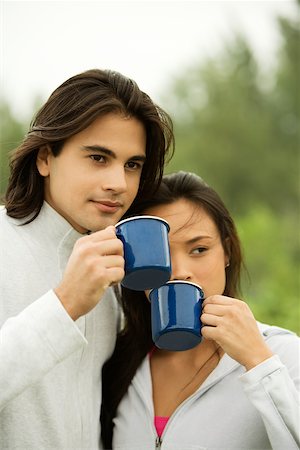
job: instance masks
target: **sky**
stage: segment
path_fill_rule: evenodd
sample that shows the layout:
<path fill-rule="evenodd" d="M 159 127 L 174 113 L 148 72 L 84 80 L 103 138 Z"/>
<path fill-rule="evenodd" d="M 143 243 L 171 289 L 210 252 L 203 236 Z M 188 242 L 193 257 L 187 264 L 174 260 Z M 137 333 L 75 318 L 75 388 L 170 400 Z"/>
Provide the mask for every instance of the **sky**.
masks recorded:
<path fill-rule="evenodd" d="M 242 33 L 247 39 L 257 58 L 266 69 L 276 62 L 276 50 L 281 42 L 275 19 L 278 15 L 292 17 L 296 14 L 295 0 L 241 0 L 231 1 L 197 0 L 189 1 L 157 0 L 63 1 L 45 0 L 27 1 L 0 0 L 0 34 L 1 38 L 0 55 L 0 96 L 8 101 L 15 116 L 24 119 L 33 115 L 37 95 L 45 101 L 54 89 L 68 78 L 84 70 L 99 68 L 116 70 L 132 78 L 157 102 L 175 77 L 187 70 L 193 62 L 203 61 L 209 57 L 215 57 L 237 32 Z"/>

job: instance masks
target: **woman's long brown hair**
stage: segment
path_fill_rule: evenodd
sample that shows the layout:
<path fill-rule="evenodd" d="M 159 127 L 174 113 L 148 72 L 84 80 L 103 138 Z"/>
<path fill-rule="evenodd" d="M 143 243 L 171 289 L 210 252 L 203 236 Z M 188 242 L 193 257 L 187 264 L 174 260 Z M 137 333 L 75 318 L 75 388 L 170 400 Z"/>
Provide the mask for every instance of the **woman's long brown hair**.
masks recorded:
<path fill-rule="evenodd" d="M 121 303 L 124 311 L 125 321 L 124 329 L 119 333 L 113 355 L 105 364 L 102 371 L 103 389 L 101 416 L 102 438 L 106 450 L 112 448 L 113 421 L 119 404 L 126 392 L 137 369 L 144 358 L 153 346 L 151 335 L 151 319 L 150 304 L 144 293 L 122 288 Z M 141 214 L 151 207 L 172 203 L 180 199 L 185 199 L 197 206 L 205 209 L 217 226 L 225 252 L 229 256 L 230 264 L 226 269 L 226 282 L 224 295 L 234 297 L 240 293 L 240 275 L 242 264 L 241 246 L 233 219 L 218 194 L 194 173 L 180 172 L 164 176 L 161 185 L 152 198 L 139 203 L 136 207 L 135 214 Z"/>

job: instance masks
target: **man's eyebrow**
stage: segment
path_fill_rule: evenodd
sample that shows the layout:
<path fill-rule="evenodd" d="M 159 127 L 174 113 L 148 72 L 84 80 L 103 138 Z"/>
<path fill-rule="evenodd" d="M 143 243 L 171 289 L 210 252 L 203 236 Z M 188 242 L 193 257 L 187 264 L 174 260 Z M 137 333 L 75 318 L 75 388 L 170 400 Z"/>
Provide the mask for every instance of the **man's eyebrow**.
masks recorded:
<path fill-rule="evenodd" d="M 98 152 L 103 154 L 103 153 L 115 159 L 117 158 L 117 156 L 115 152 L 105 147 L 97 145 L 89 145 L 87 146 L 81 146 L 82 150 L 89 151 Z M 146 156 L 142 155 L 135 155 L 129 158 L 131 160 L 145 162 L 146 158 Z"/>
<path fill-rule="evenodd" d="M 107 155 L 113 157 L 111 158 L 116 158 L 116 156 L 115 152 L 105 147 L 97 145 L 91 145 L 85 146 L 85 145 L 81 147 L 82 149 L 83 150 L 96 152 L 103 153 Z"/>

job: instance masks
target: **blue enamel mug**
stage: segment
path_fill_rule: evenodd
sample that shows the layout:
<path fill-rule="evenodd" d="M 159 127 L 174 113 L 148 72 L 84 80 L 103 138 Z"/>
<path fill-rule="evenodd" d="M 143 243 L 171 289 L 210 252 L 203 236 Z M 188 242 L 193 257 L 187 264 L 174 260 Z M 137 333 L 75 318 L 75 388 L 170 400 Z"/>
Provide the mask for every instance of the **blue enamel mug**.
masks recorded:
<path fill-rule="evenodd" d="M 158 348 L 172 351 L 181 351 L 191 349 L 200 343 L 202 339 L 201 332 L 202 325 L 200 320 L 200 316 L 202 312 L 202 305 L 204 298 L 204 294 L 202 288 L 196 284 L 180 280 L 168 282 L 158 288 L 150 290 L 149 299 L 151 303 L 151 315 L 152 337 L 155 344 Z"/>
<path fill-rule="evenodd" d="M 145 216 L 137 216 L 122 220 L 116 226 L 116 235 L 122 241 L 124 248 L 125 270 L 125 276 L 121 283 L 125 287 L 135 290 L 143 291 L 158 287 L 162 285 L 170 279 L 171 273 L 171 261 L 168 234 L 170 229 L 169 225 L 165 220 L 155 216 L 143 215 Z"/>

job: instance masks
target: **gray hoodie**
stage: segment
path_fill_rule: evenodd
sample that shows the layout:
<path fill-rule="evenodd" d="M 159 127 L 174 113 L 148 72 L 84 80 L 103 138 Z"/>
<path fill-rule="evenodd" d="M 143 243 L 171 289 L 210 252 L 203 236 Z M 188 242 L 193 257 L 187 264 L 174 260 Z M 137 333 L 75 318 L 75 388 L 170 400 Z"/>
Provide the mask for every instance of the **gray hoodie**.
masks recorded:
<path fill-rule="evenodd" d="M 154 412 L 152 400 L 152 389 L 149 358 L 146 358 L 138 370 L 125 396 L 119 406 L 115 420 L 113 446 L 114 450 L 203 450 L 296 450 L 300 448 L 299 427 L 299 389 L 300 383 L 299 372 L 300 338 L 287 330 L 258 323 L 260 331 L 275 355 L 247 372 L 244 367 L 225 354 L 221 359 L 218 365 L 196 392 L 182 403 L 171 416 L 160 439 L 157 437 L 154 425 Z"/>

